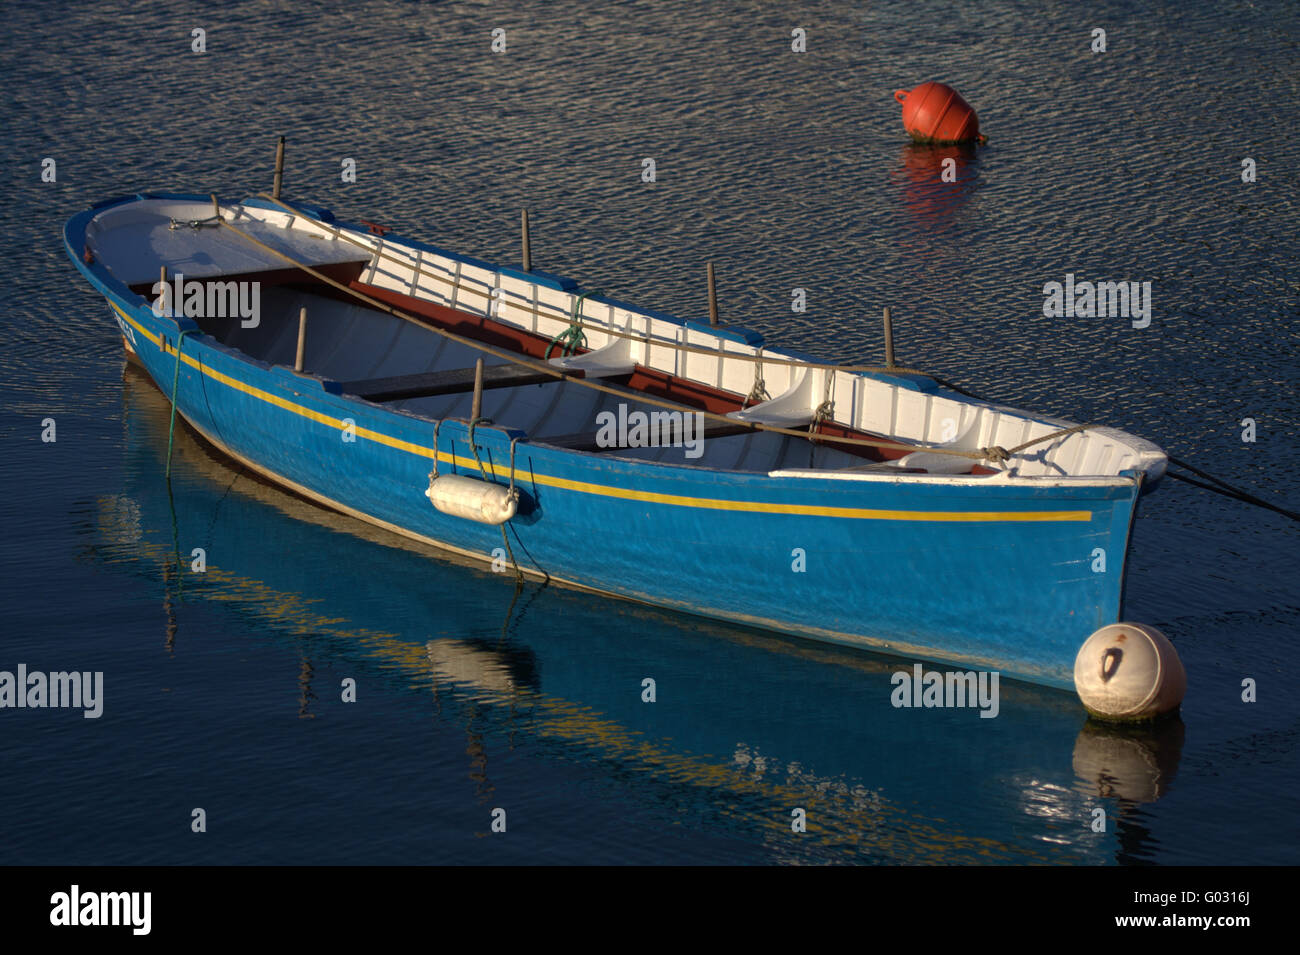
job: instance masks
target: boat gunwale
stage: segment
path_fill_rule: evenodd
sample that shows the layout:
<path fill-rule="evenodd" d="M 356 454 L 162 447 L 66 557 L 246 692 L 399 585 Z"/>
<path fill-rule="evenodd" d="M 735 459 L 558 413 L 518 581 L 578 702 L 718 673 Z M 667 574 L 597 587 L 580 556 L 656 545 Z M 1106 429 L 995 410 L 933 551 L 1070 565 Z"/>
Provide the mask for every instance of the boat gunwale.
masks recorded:
<path fill-rule="evenodd" d="M 1138 472 L 1132 468 L 1112 475 L 1024 475 L 1007 471 L 985 474 L 890 473 L 798 468 L 736 469 L 669 461 L 653 461 L 617 454 L 617 449 L 594 452 L 548 444 L 544 438 L 531 438 L 525 430 L 504 425 L 478 425 L 479 433 L 494 431 L 565 458 L 612 461 L 661 474 L 666 470 L 806 482 L 813 480 L 984 488 L 1115 488 L 1133 485 Z M 211 349 L 270 375 L 273 382 L 285 387 L 293 380 L 315 382 L 318 395 L 384 415 L 397 415 L 422 423 L 455 422 L 469 427 L 464 419 L 441 418 L 373 401 L 328 387 L 340 382 L 272 363 L 221 341 L 189 317 L 152 316 L 170 322 L 195 345 Z M 135 292 L 96 259 L 88 263 L 75 250 L 78 245 L 88 250 L 87 228 L 102 212 L 134 202 L 159 201 L 210 203 L 211 196 L 185 193 L 143 192 L 119 195 L 90 206 L 69 218 L 64 227 L 65 249 L 83 275 L 104 293 L 114 293 L 124 309 L 146 309 L 153 315 L 149 297 Z M 924 376 L 934 387 L 921 389 L 913 382 L 917 375 L 900 376 L 854 371 L 846 374 L 943 397 L 966 405 L 1010 414 L 1032 423 L 1067 427 L 1075 423 L 964 395 Z M 592 294 L 589 299 L 755 348 L 742 338 L 676 316 Z M 389 231 L 382 236 L 386 243 L 437 253 L 450 259 L 500 273 L 503 267 Z M 367 236 L 364 226 L 335 218 L 329 210 L 309 203 L 285 203 L 291 208 L 341 230 Z M 803 362 L 818 359 L 787 349 L 762 347 L 764 353 Z M 280 212 L 264 200 L 252 198 L 226 205 Z M 1104 425 L 1091 430 L 1149 444 L 1145 439 Z M 905 439 L 882 435 L 885 439 L 908 443 Z M 1159 481 L 1148 477 L 1148 488 Z M 466 317 L 484 318 L 467 311 Z"/>

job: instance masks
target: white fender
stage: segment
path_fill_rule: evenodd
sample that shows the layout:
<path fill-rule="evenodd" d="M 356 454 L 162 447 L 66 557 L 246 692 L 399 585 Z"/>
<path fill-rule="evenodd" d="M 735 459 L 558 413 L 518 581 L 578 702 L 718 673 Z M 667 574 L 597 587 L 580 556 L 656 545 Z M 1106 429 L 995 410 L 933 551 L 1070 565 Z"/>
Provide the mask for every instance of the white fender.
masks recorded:
<path fill-rule="evenodd" d="M 1081 647 L 1076 658 L 1074 670 L 1075 688 L 1085 707 L 1095 716 L 1116 721 L 1144 721 L 1177 709 L 1187 688 L 1185 671 L 1171 642 L 1153 626 L 1134 623 L 1118 623 L 1102 627 L 1088 638 Z"/>
<path fill-rule="evenodd" d="M 463 475 L 445 474 L 432 479 L 426 494 L 435 508 L 443 513 L 487 524 L 499 525 L 512 519 L 517 511 L 518 493 L 506 487 Z"/>

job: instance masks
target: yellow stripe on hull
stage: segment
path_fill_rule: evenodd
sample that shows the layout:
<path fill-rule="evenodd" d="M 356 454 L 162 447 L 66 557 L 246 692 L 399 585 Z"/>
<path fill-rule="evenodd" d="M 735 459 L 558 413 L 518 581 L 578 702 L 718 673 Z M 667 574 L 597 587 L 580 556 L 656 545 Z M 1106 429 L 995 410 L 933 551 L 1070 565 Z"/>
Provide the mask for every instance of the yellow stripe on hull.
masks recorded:
<path fill-rule="evenodd" d="M 589 494 L 652 503 L 717 510 L 870 520 L 940 522 L 1089 522 L 1093 518 L 1090 510 L 1000 512 L 884 510 L 702 498 L 627 489 L 529 472 L 528 481 L 539 485 Z M 344 421 L 312 410 L 203 365 L 194 357 L 182 353 L 181 360 L 210 379 L 292 413 L 340 431 L 346 428 Z M 357 436 L 433 461 L 435 449 L 364 428 L 353 427 Z M 176 354 L 175 346 L 167 344 L 143 327 L 115 303 L 111 303 L 115 311 L 136 330 L 166 354 Z M 474 458 L 438 451 L 437 461 L 469 468 L 478 467 Z M 494 476 L 506 477 L 489 464 Z"/>

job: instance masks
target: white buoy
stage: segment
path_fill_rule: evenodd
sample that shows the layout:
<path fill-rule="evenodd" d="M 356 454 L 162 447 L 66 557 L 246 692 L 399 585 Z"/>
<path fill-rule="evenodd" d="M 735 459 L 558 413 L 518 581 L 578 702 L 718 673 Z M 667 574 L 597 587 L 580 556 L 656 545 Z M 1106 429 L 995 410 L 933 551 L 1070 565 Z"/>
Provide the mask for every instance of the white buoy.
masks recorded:
<path fill-rule="evenodd" d="M 518 500 L 517 492 L 506 487 L 461 475 L 445 474 L 438 476 L 431 481 L 426 494 L 435 508 L 444 513 L 482 523 L 498 525 L 510 520 L 516 515 Z"/>
<path fill-rule="evenodd" d="M 1186 690 L 1186 674 L 1172 644 L 1160 631 L 1148 625 L 1133 623 L 1118 623 L 1105 626 L 1093 633 L 1084 643 L 1077 654 L 1074 669 L 1075 688 L 1086 709 L 1100 719 L 1133 722 L 1153 719 L 1178 708 Z"/>

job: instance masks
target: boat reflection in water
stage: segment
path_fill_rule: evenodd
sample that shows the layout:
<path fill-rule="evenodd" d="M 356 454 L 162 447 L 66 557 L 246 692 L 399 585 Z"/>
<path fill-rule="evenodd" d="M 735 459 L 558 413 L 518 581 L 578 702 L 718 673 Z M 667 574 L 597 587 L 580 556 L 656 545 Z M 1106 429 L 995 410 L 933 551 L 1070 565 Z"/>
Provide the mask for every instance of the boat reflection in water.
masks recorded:
<path fill-rule="evenodd" d="M 169 404 L 140 371 L 129 365 L 123 380 L 127 493 L 102 497 L 91 549 L 96 559 L 163 586 L 167 652 L 185 653 L 186 629 L 177 623 L 179 602 L 221 602 L 303 651 L 297 682 L 301 715 L 311 715 L 313 652 L 340 659 L 372 688 L 427 701 L 432 714 L 467 733 L 466 754 L 479 801 L 490 799 L 489 736 L 558 762 L 593 767 L 618 797 L 672 825 L 689 825 L 760 847 L 772 861 L 923 863 L 1002 862 L 1092 863 L 1142 857 L 1143 801 L 1158 798 L 1173 775 L 1181 739 L 1119 737 L 1091 726 L 1071 694 L 1003 680 L 998 717 L 982 720 L 974 709 L 904 709 L 891 706 L 892 675 L 913 663 L 683 616 L 579 591 L 514 580 L 298 499 L 235 468 L 177 424 L 170 493 L 164 476 Z M 1098 805 L 1120 821 L 1099 834 L 1089 826 Z M 206 550 L 206 572 L 189 572 L 194 547 Z M 792 811 L 806 811 L 807 832 L 791 833 Z M 642 702 L 646 679 L 654 679 L 655 703 Z M 1151 779 L 1134 769 L 1159 769 Z"/>

